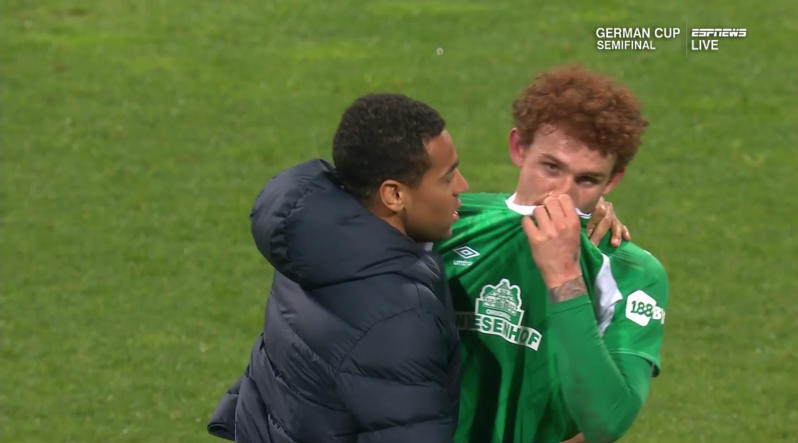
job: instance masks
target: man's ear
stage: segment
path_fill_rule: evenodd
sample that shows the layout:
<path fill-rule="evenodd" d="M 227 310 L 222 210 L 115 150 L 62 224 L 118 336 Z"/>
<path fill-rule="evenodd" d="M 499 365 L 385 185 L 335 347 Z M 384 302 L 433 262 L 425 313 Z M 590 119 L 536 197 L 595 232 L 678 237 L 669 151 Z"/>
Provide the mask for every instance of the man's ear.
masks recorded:
<path fill-rule="evenodd" d="M 621 180 L 625 174 L 627 168 L 623 168 L 623 169 L 612 176 L 609 183 L 602 194 L 603 195 L 607 195 Z"/>
<path fill-rule="evenodd" d="M 518 128 L 514 127 L 509 134 L 509 149 L 510 157 L 513 163 L 517 167 L 522 167 L 527 149 L 528 147 L 521 144 L 520 140 L 520 136 Z"/>
<path fill-rule="evenodd" d="M 394 180 L 385 180 L 380 186 L 378 192 L 378 197 L 384 206 L 395 213 L 401 212 L 406 206 L 408 195 L 406 186 Z"/>

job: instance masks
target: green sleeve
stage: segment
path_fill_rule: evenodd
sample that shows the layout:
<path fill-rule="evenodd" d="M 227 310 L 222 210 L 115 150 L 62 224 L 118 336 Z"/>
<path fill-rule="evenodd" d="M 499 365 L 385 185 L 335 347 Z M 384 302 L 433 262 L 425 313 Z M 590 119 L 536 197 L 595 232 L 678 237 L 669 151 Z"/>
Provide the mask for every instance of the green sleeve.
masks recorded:
<path fill-rule="evenodd" d="M 613 308 L 611 320 L 603 336 L 604 343 L 611 354 L 621 353 L 640 356 L 654 365 L 654 376 L 658 376 L 661 370 L 660 356 L 663 343 L 666 314 L 669 300 L 669 287 L 667 275 L 661 265 L 651 257 L 647 262 L 637 260 L 644 272 L 638 271 L 627 287 L 621 290 L 622 298 Z M 633 272 L 619 268 L 618 274 L 627 277 Z"/>
<path fill-rule="evenodd" d="M 587 443 L 609 443 L 620 439 L 633 424 L 647 396 L 652 373 L 652 364 L 643 357 L 626 353 L 610 353 L 600 336 L 593 308 L 588 296 L 584 295 L 574 299 L 551 305 L 551 329 L 557 348 L 557 359 L 565 402 L 579 429 L 584 435 Z"/>

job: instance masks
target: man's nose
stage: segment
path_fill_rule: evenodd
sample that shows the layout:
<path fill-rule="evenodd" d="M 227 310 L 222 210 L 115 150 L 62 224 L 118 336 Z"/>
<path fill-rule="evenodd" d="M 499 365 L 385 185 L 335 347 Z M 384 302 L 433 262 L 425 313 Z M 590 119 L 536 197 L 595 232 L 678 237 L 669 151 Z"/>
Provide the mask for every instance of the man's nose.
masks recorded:
<path fill-rule="evenodd" d="M 573 178 L 574 177 L 567 176 L 560 178 L 553 192 L 554 194 L 559 195 L 564 194 L 568 194 L 573 197 L 576 190 L 576 184 Z"/>
<path fill-rule="evenodd" d="M 455 191 L 459 196 L 459 194 L 467 192 L 469 188 L 469 186 L 466 180 L 459 171 L 458 169 L 456 173 L 457 175 L 456 180 L 458 180 L 457 186 L 455 187 Z"/>

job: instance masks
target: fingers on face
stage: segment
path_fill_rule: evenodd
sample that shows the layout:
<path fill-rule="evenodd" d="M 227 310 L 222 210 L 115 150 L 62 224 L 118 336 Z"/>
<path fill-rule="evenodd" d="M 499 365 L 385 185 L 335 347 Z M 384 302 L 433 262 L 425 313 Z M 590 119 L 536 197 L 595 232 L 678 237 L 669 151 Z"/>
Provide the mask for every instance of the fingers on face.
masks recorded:
<path fill-rule="evenodd" d="M 564 194 L 560 196 L 559 195 L 558 199 L 561 205 L 563 211 L 563 215 L 568 218 L 576 218 L 576 210 L 574 202 L 568 194 Z"/>
<path fill-rule="evenodd" d="M 593 212 L 594 219 L 595 218 L 603 218 L 607 213 L 607 207 L 606 203 L 602 198 L 596 206 Z"/>
<path fill-rule="evenodd" d="M 539 206 L 535 211 L 535 217 L 539 222 L 540 228 L 546 232 L 551 233 L 574 229 L 581 229 L 581 224 L 573 200 L 566 194 L 553 197 L 549 197 L 544 200 L 543 205 Z"/>

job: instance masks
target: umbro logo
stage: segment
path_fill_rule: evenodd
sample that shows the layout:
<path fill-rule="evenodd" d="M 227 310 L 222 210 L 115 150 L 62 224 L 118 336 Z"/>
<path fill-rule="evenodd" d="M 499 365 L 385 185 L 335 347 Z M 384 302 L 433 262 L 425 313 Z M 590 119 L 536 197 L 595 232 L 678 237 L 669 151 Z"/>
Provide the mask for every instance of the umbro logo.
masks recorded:
<path fill-rule="evenodd" d="M 468 246 L 464 246 L 453 249 L 455 253 L 464 259 L 471 259 L 480 255 L 477 251 Z"/>

